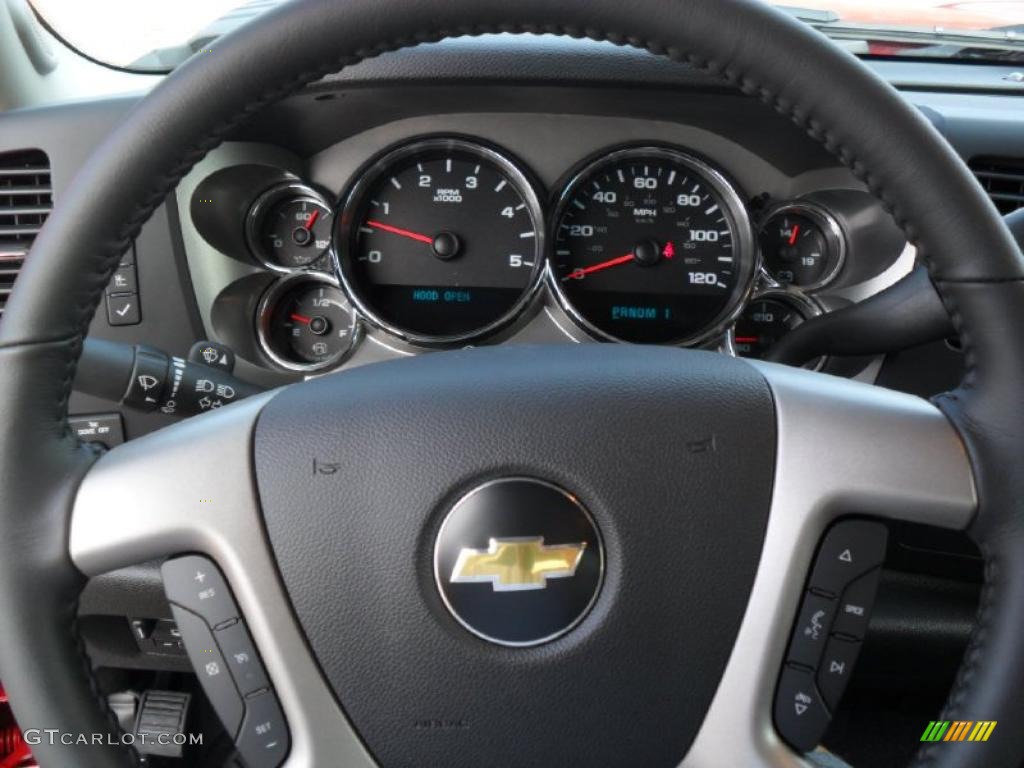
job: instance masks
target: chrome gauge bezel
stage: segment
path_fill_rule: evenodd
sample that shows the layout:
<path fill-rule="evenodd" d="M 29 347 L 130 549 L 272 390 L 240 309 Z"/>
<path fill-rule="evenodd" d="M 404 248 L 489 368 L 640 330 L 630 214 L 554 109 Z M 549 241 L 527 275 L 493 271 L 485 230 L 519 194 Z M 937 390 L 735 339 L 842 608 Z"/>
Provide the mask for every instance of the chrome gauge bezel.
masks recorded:
<path fill-rule="evenodd" d="M 276 205 L 283 201 L 308 202 L 318 205 L 333 216 L 334 206 L 326 196 L 307 184 L 293 181 L 288 181 L 269 188 L 260 194 L 250 207 L 245 219 L 245 236 L 250 254 L 261 265 L 275 272 L 283 274 L 309 274 L 313 272 L 311 266 L 318 260 L 330 254 L 333 249 L 333 238 L 334 224 L 331 225 L 332 245 L 318 255 L 309 266 L 297 267 L 287 267 L 276 262 L 266 251 L 260 243 L 260 229 L 266 215 Z"/>
<path fill-rule="evenodd" d="M 805 321 L 825 314 L 826 310 L 816 299 L 793 287 L 771 286 L 755 291 L 744 305 L 744 310 L 759 301 L 765 299 L 775 300 L 787 304 L 802 315 Z M 724 337 L 723 351 L 731 356 L 740 357 L 736 351 L 735 330 L 735 320 Z M 818 358 L 813 367 L 805 367 L 809 370 L 820 371 L 827 365 L 829 359 L 826 354 Z M 740 319 L 738 314 L 736 320 Z"/>
<path fill-rule="evenodd" d="M 336 214 L 331 255 L 335 274 L 348 300 L 368 324 L 415 347 L 439 349 L 467 346 L 496 335 L 522 319 L 527 309 L 536 298 L 543 281 L 547 253 L 545 212 L 535 184 L 524 169 L 503 150 L 477 141 L 458 137 L 444 136 L 417 139 L 386 150 L 359 172 L 357 180 L 352 184 Z M 361 296 L 358 288 L 345 267 L 358 224 L 354 219 L 361 211 L 365 195 L 385 171 L 409 157 L 439 150 L 455 150 L 471 153 L 494 164 L 513 184 L 526 206 L 535 231 L 535 263 L 528 282 L 518 300 L 501 317 L 482 327 L 465 333 L 437 336 L 413 332 L 383 318 Z"/>
<path fill-rule="evenodd" d="M 276 279 L 264 292 L 259 302 L 256 315 L 257 338 L 261 352 L 276 366 L 285 371 L 310 374 L 320 372 L 337 367 L 347 360 L 359 344 L 362 334 L 362 325 L 350 302 L 347 311 L 350 318 L 349 337 L 350 342 L 347 348 L 325 361 L 314 363 L 300 363 L 285 357 L 275 350 L 271 335 L 270 323 L 276 305 L 287 293 L 303 283 L 327 285 L 344 293 L 335 277 L 326 273 L 314 271 L 297 271 Z"/>
<path fill-rule="evenodd" d="M 847 240 L 845 232 L 835 215 L 825 207 L 815 202 L 806 200 L 784 202 L 768 209 L 763 216 L 757 229 L 757 242 L 761 263 L 761 273 L 766 282 L 779 289 L 791 288 L 807 293 L 813 292 L 829 286 L 840 273 L 845 265 L 847 254 Z M 770 273 L 761 248 L 761 236 L 770 222 L 777 217 L 791 213 L 808 218 L 818 226 L 824 235 L 828 246 L 835 259 L 833 267 L 817 282 L 806 285 L 792 285 L 780 282 Z"/>
<path fill-rule="evenodd" d="M 562 185 L 549 224 L 548 236 L 553 248 L 559 223 L 581 184 L 600 167 L 637 157 L 669 159 L 701 176 L 720 199 L 723 210 L 733 229 L 737 269 L 737 282 L 728 305 L 707 325 L 698 332 L 664 346 L 695 347 L 723 337 L 743 309 L 752 293 L 760 270 L 760 250 L 757 246 L 756 232 L 742 194 L 737 186 L 725 173 L 702 158 L 677 148 L 660 145 L 632 145 L 603 153 L 585 163 Z M 577 309 L 563 288 L 555 270 L 554 255 L 549 252 L 546 260 L 545 283 L 561 309 L 579 327 L 596 340 L 619 343 L 634 343 L 619 338 L 596 327 Z"/>

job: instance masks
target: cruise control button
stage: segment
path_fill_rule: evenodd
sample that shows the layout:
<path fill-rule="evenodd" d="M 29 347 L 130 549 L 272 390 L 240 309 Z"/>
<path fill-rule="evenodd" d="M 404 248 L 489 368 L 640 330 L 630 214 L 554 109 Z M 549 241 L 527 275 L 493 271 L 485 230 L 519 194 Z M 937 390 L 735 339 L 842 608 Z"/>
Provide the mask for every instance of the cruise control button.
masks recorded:
<path fill-rule="evenodd" d="M 186 556 L 165 562 L 161 569 L 168 601 L 179 605 L 199 615 L 212 627 L 216 627 L 224 623 L 238 618 L 238 610 L 227 586 L 219 570 L 209 559 L 198 556 Z"/>
<path fill-rule="evenodd" d="M 823 702 L 814 683 L 813 675 L 810 671 L 792 667 L 783 668 L 776 694 L 774 709 L 774 719 L 777 730 L 783 739 L 799 752 L 806 752 L 814 749 L 820 742 L 830 720 L 830 715 Z"/>
<path fill-rule="evenodd" d="M 183 639 L 189 659 L 208 699 L 221 720 L 227 733 L 234 737 L 238 733 L 245 708 L 240 695 L 231 677 L 228 666 L 205 622 L 197 615 L 172 604 L 174 617 Z"/>
<path fill-rule="evenodd" d="M 804 599 L 790 644 L 787 657 L 787 661 L 815 668 L 827 642 L 831 626 L 835 616 L 836 600 L 808 593 Z"/>
<path fill-rule="evenodd" d="M 861 642 L 832 637 L 829 641 L 822 659 L 817 675 L 818 687 L 827 707 L 834 712 L 843 694 L 860 650 Z"/>
<path fill-rule="evenodd" d="M 284 759 L 289 751 L 290 743 L 289 734 L 280 707 L 274 694 L 269 691 L 246 698 L 246 713 L 242 728 L 236 741 L 237 748 L 244 759 L 247 768 L 276 768 Z"/>
<path fill-rule="evenodd" d="M 832 632 L 845 634 L 857 639 L 863 639 L 866 633 L 872 606 L 880 577 L 880 569 L 875 569 L 856 580 L 846 588 L 838 604 L 837 616 Z"/>
<path fill-rule="evenodd" d="M 838 596 L 849 583 L 859 576 L 881 565 L 885 556 L 888 532 L 884 524 L 856 520 L 837 523 L 829 530 L 819 551 L 810 582 L 810 588 Z"/>
<path fill-rule="evenodd" d="M 255 647 L 243 622 L 239 621 L 215 632 L 215 637 L 219 646 L 227 661 L 232 674 L 239 689 L 243 696 L 270 686 Z"/>

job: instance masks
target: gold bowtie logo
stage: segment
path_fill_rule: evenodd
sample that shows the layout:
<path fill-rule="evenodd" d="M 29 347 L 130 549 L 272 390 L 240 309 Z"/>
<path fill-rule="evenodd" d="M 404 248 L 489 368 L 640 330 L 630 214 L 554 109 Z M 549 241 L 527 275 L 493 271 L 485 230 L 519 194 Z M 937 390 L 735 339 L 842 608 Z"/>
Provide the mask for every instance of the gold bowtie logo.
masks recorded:
<path fill-rule="evenodd" d="M 490 582 L 494 591 L 513 591 L 545 589 L 548 579 L 573 577 L 586 547 L 586 542 L 546 546 L 542 537 L 490 539 L 488 549 L 463 548 L 460 552 L 449 580 L 454 583 Z"/>

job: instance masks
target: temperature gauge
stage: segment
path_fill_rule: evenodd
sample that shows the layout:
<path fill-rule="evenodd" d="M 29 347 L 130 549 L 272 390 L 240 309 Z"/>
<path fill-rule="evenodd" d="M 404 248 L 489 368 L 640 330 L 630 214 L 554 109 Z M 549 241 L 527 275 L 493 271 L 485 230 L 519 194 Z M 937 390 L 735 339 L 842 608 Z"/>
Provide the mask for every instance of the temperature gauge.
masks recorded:
<path fill-rule="evenodd" d="M 356 342 L 359 327 L 350 306 L 336 281 L 332 277 L 315 273 L 303 273 L 279 280 L 267 292 L 260 304 L 258 336 L 263 350 L 274 363 L 287 370 L 312 372 L 336 366 L 348 355 Z"/>
<path fill-rule="evenodd" d="M 845 239 L 837 220 L 827 211 L 813 203 L 787 204 L 777 209 L 766 219 L 761 230 L 760 240 L 764 269 L 777 284 L 809 290 L 820 288 L 832 281 L 842 268 L 845 257 Z"/>
<path fill-rule="evenodd" d="M 260 196 L 253 205 L 247 220 L 247 237 L 252 254 L 266 266 L 277 271 L 289 272 L 310 267 L 325 256 L 330 247 L 333 218 L 329 202 L 320 194 L 304 184 L 287 183 L 272 188 Z"/>
<path fill-rule="evenodd" d="M 786 334 L 810 318 L 821 314 L 821 310 L 816 303 L 794 292 L 772 291 L 754 298 L 737 320 L 730 337 L 733 349 L 738 356 L 762 360 L 770 348 Z M 825 362 L 823 357 L 805 366 L 818 371 Z"/>

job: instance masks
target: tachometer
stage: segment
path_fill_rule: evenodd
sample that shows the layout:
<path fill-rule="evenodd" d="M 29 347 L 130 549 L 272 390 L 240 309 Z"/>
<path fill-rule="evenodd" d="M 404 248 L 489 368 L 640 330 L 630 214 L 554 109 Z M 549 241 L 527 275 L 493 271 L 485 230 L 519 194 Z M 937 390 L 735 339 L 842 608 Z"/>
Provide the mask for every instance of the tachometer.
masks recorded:
<path fill-rule="evenodd" d="M 724 331 L 750 289 L 757 264 L 752 229 L 742 199 L 723 175 L 703 161 L 676 150 L 658 147 L 641 147 L 617 151 L 586 166 L 567 184 L 556 211 L 550 274 L 551 284 L 568 313 L 591 334 L 606 339 L 643 343 L 696 344 Z"/>
<path fill-rule="evenodd" d="M 396 149 L 373 164 L 349 194 L 340 223 L 338 266 L 343 285 L 360 311 L 373 323 L 410 342 L 431 345 L 454 345 L 487 336 L 508 324 L 527 303 L 543 269 L 544 235 L 539 202 L 530 182 L 511 160 L 491 148 L 457 139 L 430 139 Z"/>

